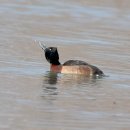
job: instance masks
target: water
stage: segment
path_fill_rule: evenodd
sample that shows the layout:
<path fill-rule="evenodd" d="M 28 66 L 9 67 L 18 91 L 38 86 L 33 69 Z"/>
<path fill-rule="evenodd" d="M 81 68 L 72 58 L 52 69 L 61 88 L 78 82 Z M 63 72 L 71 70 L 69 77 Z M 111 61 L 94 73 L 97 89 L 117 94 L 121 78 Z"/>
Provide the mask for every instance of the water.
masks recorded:
<path fill-rule="evenodd" d="M 76 1 L 72 0 L 68 1 L 52 0 L 46 2 L 41 0 L 34 1 L 16 0 L 1 0 L 0 3 L 0 82 L 0 130 L 45 130 L 95 130 L 130 130 L 130 95 L 130 36 L 130 2 L 127 0 L 113 0 L 105 1 L 87 0 Z M 108 76 L 106 77 L 97 79 L 89 78 L 84 76 L 57 74 L 49 73 L 49 65 L 45 59 L 42 51 L 38 44 L 33 41 L 38 40 L 45 42 L 47 46 L 57 46 L 60 56 L 60 60 L 62 63 L 69 59 L 80 59 L 97 66 Z"/>

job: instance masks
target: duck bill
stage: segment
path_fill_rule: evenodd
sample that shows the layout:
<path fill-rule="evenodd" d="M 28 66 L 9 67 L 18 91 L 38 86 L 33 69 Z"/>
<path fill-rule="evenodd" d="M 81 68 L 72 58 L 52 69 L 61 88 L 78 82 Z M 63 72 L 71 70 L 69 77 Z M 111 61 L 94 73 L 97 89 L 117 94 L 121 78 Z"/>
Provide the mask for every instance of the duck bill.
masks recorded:
<path fill-rule="evenodd" d="M 44 45 L 46 44 L 44 44 L 39 41 L 39 44 L 41 48 L 45 51 L 47 47 Z"/>

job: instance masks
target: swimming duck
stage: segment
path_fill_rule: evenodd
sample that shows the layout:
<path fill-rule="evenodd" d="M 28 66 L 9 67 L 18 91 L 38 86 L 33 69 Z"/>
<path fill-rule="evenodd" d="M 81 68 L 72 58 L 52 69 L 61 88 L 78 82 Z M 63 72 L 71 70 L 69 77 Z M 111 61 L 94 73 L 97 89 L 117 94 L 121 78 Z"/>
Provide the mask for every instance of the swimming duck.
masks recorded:
<path fill-rule="evenodd" d="M 80 74 L 88 76 L 102 76 L 104 75 L 103 71 L 102 71 L 98 68 L 97 67 L 92 65 L 80 60 L 69 60 L 67 61 L 63 64 L 62 65 L 59 61 L 59 56 L 58 51 L 56 47 L 47 47 L 43 44 L 40 41 L 39 43 L 40 47 L 44 50 L 46 59 L 50 64 L 50 71 L 58 73 L 71 74 Z"/>

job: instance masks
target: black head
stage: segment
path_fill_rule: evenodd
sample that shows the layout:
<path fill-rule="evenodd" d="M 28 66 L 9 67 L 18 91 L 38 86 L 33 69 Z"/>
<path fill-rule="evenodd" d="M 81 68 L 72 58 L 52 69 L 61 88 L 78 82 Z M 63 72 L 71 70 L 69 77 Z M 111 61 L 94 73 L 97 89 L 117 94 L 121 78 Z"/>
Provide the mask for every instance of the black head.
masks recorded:
<path fill-rule="evenodd" d="M 45 54 L 45 56 L 47 60 L 50 64 L 56 65 L 60 65 L 59 59 L 59 55 L 56 47 L 47 47 L 43 44 L 40 42 L 39 43 L 40 47 L 44 50 Z"/>
<path fill-rule="evenodd" d="M 59 55 L 56 47 L 49 47 L 44 50 L 45 54 L 45 56 L 47 60 L 50 64 L 59 65 L 60 64 L 59 59 Z"/>

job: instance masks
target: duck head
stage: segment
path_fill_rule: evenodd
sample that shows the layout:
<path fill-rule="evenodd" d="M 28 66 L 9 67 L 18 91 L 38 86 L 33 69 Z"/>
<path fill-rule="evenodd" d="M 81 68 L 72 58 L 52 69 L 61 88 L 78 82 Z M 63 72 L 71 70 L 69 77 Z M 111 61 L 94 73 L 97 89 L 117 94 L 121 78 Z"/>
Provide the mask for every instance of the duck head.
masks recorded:
<path fill-rule="evenodd" d="M 46 47 L 44 44 L 40 43 L 39 43 L 42 49 L 44 50 L 46 59 L 50 64 L 55 65 L 60 65 L 59 59 L 59 55 L 56 47 Z"/>

